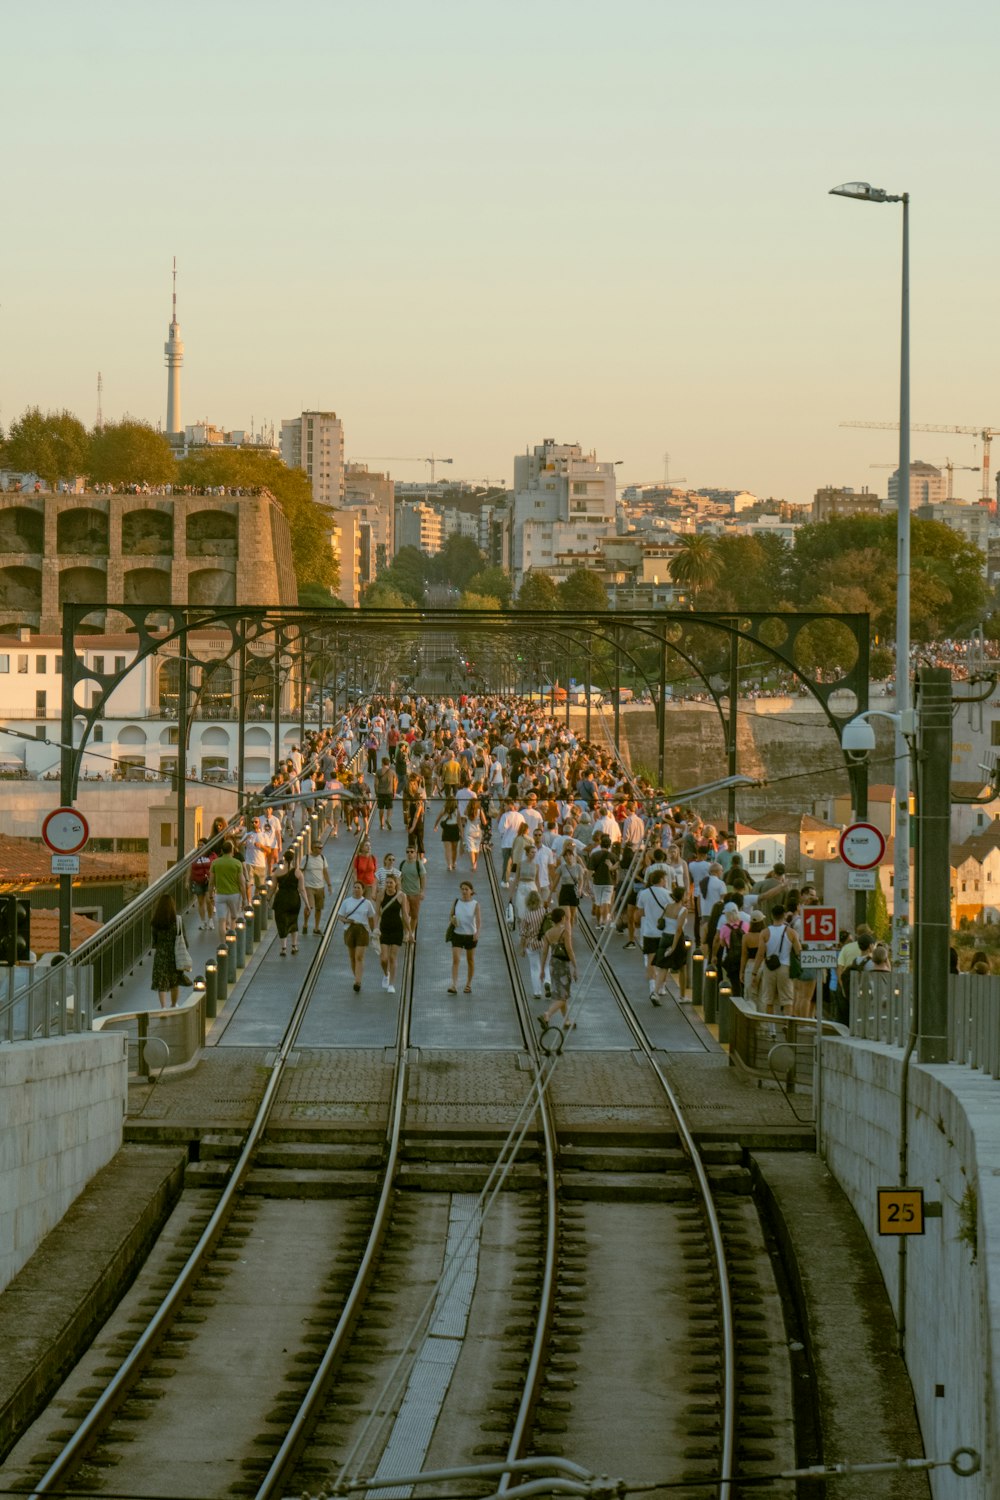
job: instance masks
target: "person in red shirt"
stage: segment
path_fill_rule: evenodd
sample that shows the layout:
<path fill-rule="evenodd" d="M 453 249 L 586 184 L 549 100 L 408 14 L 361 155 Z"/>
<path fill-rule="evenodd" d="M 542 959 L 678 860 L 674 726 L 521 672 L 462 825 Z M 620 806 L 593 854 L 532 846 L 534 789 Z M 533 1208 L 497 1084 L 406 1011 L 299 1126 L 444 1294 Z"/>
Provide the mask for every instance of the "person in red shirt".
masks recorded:
<path fill-rule="evenodd" d="M 367 899 L 374 901 L 377 889 L 376 873 L 378 867 L 376 858 L 372 852 L 370 842 L 366 839 L 362 842 L 360 850 L 353 860 L 355 876 L 357 880 L 364 888 L 364 894 Z"/>
<path fill-rule="evenodd" d="M 199 842 L 199 850 L 190 867 L 191 889 L 196 898 L 199 918 L 199 930 L 203 930 L 211 925 L 211 917 L 209 889 L 209 878 L 212 864 L 217 857 L 217 851 L 210 852 L 203 848 L 207 841 L 203 837 Z"/>

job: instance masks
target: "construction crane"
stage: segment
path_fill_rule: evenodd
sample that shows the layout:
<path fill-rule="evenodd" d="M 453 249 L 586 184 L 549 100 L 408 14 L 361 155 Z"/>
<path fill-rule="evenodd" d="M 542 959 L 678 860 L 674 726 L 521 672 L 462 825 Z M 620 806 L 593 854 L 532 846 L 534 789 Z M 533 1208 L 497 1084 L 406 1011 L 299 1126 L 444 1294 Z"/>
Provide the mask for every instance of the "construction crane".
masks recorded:
<path fill-rule="evenodd" d="M 939 467 L 945 468 L 948 474 L 947 500 L 951 501 L 953 497 L 953 474 L 955 470 L 974 472 L 979 472 L 979 465 L 957 465 L 947 458 Z M 881 463 L 868 465 L 872 468 L 887 469 L 898 469 L 898 463 Z"/>
<path fill-rule="evenodd" d="M 990 485 L 990 445 L 993 438 L 1000 435 L 1000 430 L 989 427 L 965 426 L 957 425 L 949 426 L 926 424 L 911 424 L 911 431 L 970 435 L 979 439 L 982 443 L 982 483 L 981 504 L 991 504 Z M 844 427 L 891 430 L 898 430 L 899 422 L 844 421 L 839 426 Z"/>
<path fill-rule="evenodd" d="M 433 486 L 435 482 L 435 468 L 437 464 L 453 464 L 454 459 L 438 457 L 433 454 L 429 457 L 393 456 L 380 455 L 374 456 L 359 456 L 352 459 L 347 462 L 392 462 L 425 463 L 430 466 L 430 481 Z"/>

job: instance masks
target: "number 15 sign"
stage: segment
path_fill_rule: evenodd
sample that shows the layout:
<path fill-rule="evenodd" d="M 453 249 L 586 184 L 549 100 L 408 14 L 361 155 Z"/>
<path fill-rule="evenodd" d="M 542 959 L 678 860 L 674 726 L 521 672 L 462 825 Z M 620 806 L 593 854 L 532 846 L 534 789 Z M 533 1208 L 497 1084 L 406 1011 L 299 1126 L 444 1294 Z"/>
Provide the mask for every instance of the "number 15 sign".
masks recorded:
<path fill-rule="evenodd" d="M 836 908 L 810 906 L 801 908 L 803 928 L 803 940 L 806 944 L 815 943 L 835 943 L 838 935 Z"/>

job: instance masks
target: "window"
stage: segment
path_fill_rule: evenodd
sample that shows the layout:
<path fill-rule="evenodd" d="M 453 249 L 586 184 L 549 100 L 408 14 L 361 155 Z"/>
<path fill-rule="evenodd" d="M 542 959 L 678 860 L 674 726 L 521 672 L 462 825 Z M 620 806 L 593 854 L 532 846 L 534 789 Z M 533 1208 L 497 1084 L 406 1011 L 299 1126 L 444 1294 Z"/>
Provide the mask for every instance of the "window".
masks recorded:
<path fill-rule="evenodd" d="M 62 664 L 63 659 L 61 654 L 57 654 L 54 659 L 54 670 L 55 674 L 61 674 L 63 669 Z"/>
<path fill-rule="evenodd" d="M 160 847 L 165 848 L 172 846 L 173 842 L 173 832 L 172 825 L 168 822 L 161 822 L 160 827 Z"/>
<path fill-rule="evenodd" d="M 93 657 L 92 666 L 94 671 L 99 674 L 103 674 L 105 669 L 105 660 L 103 655 Z"/>
<path fill-rule="evenodd" d="M 9 673 L 10 669 L 10 659 L 9 654 L 0 654 L 0 673 Z"/>
<path fill-rule="evenodd" d="M 28 674 L 28 668 L 29 658 L 27 654 L 19 654 L 17 658 L 17 670 L 19 674 Z"/>
<path fill-rule="evenodd" d="M 36 739 L 40 740 L 44 740 L 46 733 L 46 727 L 43 723 L 38 725 L 36 725 L 35 734 Z"/>
<path fill-rule="evenodd" d="M 43 675 L 47 672 L 47 657 L 44 655 L 36 655 L 36 674 Z"/>
<path fill-rule="evenodd" d="M 47 713 L 47 694 L 45 690 L 36 690 L 36 707 L 35 712 L 37 717 L 46 717 Z"/>
<path fill-rule="evenodd" d="M 99 743 L 103 741 L 104 736 L 103 731 L 103 725 L 98 724 L 93 727 L 93 737 L 94 741 Z"/>
<path fill-rule="evenodd" d="M 114 669 L 116 673 L 124 671 L 126 664 L 126 657 L 123 655 L 116 655 L 114 659 Z"/>

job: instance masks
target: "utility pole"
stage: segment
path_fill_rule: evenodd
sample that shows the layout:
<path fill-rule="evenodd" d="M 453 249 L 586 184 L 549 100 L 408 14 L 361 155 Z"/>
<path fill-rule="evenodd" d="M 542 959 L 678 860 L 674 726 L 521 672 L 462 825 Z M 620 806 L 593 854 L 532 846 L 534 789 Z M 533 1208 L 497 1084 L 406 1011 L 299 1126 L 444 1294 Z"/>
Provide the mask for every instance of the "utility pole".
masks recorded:
<path fill-rule="evenodd" d="M 952 725 L 952 681 L 950 669 L 921 667 L 918 672 L 918 753 L 916 767 L 916 816 L 917 830 L 916 869 L 915 980 L 919 1062 L 926 1063 L 948 1062 L 947 1022 L 950 930 L 950 846 Z"/>

